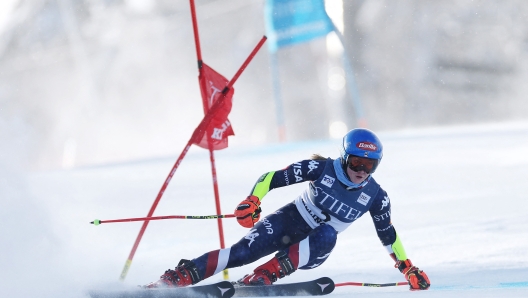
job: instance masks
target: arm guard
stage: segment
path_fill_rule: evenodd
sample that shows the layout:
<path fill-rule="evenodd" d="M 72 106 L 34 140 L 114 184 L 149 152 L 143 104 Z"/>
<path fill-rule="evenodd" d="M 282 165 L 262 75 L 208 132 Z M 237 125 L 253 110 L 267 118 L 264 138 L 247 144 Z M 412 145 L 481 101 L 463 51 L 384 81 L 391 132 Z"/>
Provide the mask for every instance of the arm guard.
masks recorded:
<path fill-rule="evenodd" d="M 282 170 L 269 172 L 262 175 L 254 186 L 250 194 L 259 198 L 260 202 L 268 192 L 273 189 L 307 181 L 312 181 L 318 179 L 321 174 L 324 170 L 327 160 L 315 160 L 310 159 L 306 160 L 303 160 L 290 165 Z"/>
<path fill-rule="evenodd" d="M 398 235 L 396 233 L 396 239 L 393 244 L 389 245 L 386 245 L 385 247 L 391 256 L 394 260 L 395 261 L 401 261 L 406 260 L 408 259 L 405 250 L 401 241 Z"/>
<path fill-rule="evenodd" d="M 263 174 L 262 176 L 261 176 L 255 185 L 252 190 L 251 195 L 258 197 L 259 201 L 261 201 L 265 195 L 269 192 L 272 179 L 275 173 L 274 171 Z"/>

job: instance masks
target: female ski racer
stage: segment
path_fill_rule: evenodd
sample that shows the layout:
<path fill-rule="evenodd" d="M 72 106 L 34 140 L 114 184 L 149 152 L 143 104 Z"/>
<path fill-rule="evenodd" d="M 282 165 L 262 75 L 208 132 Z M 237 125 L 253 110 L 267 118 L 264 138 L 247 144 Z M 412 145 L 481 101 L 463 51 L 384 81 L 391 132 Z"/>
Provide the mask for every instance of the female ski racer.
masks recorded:
<path fill-rule="evenodd" d="M 378 236 L 399 269 L 409 283 L 411 290 L 426 290 L 431 286 L 428 276 L 408 259 L 399 236 L 391 222 L 391 207 L 388 195 L 372 177 L 382 158 L 383 150 L 381 142 L 374 133 L 366 129 L 353 129 L 344 136 L 340 150 L 341 156 L 335 159 L 314 155 L 309 159 L 294 163 L 282 170 L 265 173 L 258 179 L 249 196 L 236 207 L 235 214 L 239 224 L 250 229 L 248 234 L 230 248 L 211 251 L 193 260 L 181 260 L 175 270 L 167 270 L 158 281 L 144 286 L 148 288 L 165 287 L 182 287 L 194 284 L 226 269 L 245 265 L 276 252 L 272 259 L 254 269 L 254 272 L 241 278 L 237 283 L 245 285 L 270 285 L 279 279 L 291 274 L 298 269 L 312 269 L 318 267 L 328 258 L 336 243 L 338 234 L 367 212 L 371 214 Z M 293 201 L 259 221 L 261 210 L 261 201 L 268 192 L 273 189 L 309 180 L 308 188 Z"/>

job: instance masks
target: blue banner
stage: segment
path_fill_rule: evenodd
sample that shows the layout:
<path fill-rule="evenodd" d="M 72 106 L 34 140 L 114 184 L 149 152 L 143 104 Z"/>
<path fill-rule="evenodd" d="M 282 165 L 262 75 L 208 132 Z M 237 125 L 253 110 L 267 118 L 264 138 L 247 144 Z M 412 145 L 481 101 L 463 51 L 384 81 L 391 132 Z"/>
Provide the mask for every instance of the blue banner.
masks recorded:
<path fill-rule="evenodd" d="M 324 4 L 324 0 L 267 0 L 265 10 L 266 28 L 268 40 L 268 46 L 273 53 L 279 48 L 285 46 L 305 42 L 320 37 L 325 36 L 333 30 L 333 25 L 325 10 Z"/>

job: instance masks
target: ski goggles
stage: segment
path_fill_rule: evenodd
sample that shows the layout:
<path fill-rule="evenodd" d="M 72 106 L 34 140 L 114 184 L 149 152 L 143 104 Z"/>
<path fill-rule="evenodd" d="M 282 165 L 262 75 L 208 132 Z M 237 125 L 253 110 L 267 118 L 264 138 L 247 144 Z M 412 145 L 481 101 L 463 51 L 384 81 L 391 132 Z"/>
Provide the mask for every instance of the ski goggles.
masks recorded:
<path fill-rule="evenodd" d="M 350 155 L 347 159 L 347 166 L 353 171 L 357 172 L 362 171 L 362 170 L 368 174 L 373 173 L 376 169 L 379 163 L 380 162 L 376 159 L 372 159 L 355 156 Z"/>

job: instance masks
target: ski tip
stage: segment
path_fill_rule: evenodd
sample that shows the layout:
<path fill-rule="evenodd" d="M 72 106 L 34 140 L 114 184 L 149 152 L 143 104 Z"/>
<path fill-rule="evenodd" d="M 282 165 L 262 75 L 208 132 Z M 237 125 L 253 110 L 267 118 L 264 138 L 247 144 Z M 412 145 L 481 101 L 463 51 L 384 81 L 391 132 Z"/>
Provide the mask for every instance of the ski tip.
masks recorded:
<path fill-rule="evenodd" d="M 233 296 L 235 293 L 235 289 L 232 283 L 228 281 L 224 281 L 214 284 L 217 288 L 219 292 L 220 296 L 217 297 L 228 298 L 229 298 Z"/>
<path fill-rule="evenodd" d="M 313 281 L 316 282 L 321 288 L 321 294 L 324 295 L 329 294 L 333 292 L 335 288 L 335 284 L 333 280 L 331 278 L 327 277 L 322 277 L 315 280 Z"/>

